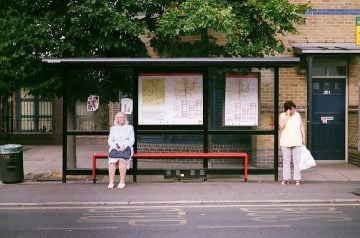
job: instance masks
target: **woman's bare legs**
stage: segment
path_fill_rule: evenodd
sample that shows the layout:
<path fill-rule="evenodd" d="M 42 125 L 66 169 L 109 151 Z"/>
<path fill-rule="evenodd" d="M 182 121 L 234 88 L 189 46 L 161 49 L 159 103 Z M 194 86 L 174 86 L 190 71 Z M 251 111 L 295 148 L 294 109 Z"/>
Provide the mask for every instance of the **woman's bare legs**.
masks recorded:
<path fill-rule="evenodd" d="M 112 184 L 114 184 L 115 175 L 116 167 L 116 163 L 110 163 L 109 166 L 109 187 Z"/>
<path fill-rule="evenodd" d="M 125 184 L 126 178 L 127 166 L 125 162 L 121 160 L 119 160 L 119 166 L 120 180 L 120 184 Z"/>

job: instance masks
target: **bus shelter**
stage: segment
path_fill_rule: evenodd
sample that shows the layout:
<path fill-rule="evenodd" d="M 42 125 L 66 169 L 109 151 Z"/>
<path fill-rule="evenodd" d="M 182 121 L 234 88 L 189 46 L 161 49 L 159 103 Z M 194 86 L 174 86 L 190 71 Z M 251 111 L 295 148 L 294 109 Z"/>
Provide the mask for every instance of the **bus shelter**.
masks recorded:
<path fill-rule="evenodd" d="M 84 160 L 91 164 L 91 151 L 81 154 L 78 150 L 80 143 L 85 144 L 89 141 L 101 145 L 102 150 L 107 150 L 107 137 L 115 113 L 121 110 L 126 112 L 135 130 L 136 140 L 134 147 L 135 151 L 155 150 L 160 151 L 174 150 L 207 152 L 214 151 L 231 151 L 248 152 L 250 160 L 249 174 L 274 174 L 274 181 L 278 180 L 279 155 L 278 150 L 279 83 L 281 69 L 298 66 L 300 58 L 290 57 L 288 58 L 53 58 L 43 59 L 42 62 L 50 67 L 55 67 L 62 72 L 63 120 L 63 153 L 62 180 L 65 184 L 67 175 L 91 175 L 91 168 L 80 166 L 71 162 L 70 157 L 80 160 Z M 88 97 L 76 101 L 77 90 L 84 92 L 88 88 Z M 111 85 L 105 95 L 101 89 L 107 79 Z M 226 174 L 232 169 L 214 169 L 213 173 Z M 101 99 L 113 93 L 118 100 Z M 152 168 L 145 174 L 155 174 L 161 170 Z M 133 165 L 128 174 L 132 174 L 138 162 L 134 160 Z M 74 80 L 74 75 L 80 76 L 84 72 L 85 83 L 78 77 Z M 203 168 L 208 169 L 209 161 L 203 160 Z M 105 166 L 100 174 L 108 174 Z M 86 109 L 84 116 L 79 112 Z M 216 160 L 210 167 L 216 167 Z M 99 105 L 106 109 L 99 110 Z"/>

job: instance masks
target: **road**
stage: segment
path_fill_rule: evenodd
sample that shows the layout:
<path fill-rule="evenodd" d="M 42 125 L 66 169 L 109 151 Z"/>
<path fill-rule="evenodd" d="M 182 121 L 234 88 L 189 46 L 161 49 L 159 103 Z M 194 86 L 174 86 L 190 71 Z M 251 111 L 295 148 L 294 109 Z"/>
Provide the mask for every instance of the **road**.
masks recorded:
<path fill-rule="evenodd" d="M 351 204 L 297 204 L 227 205 L 200 205 L 150 206 L 58 206 L 54 205 L 41 207 L 41 206 L 25 207 L 17 206 L 0 208 L 0 238 L 27 237 L 31 238 L 40 237 L 119 237 L 123 238 L 132 237 L 156 238 L 199 237 L 214 238 L 224 237 L 228 238 L 235 237 L 277 237 L 306 238 L 314 237 L 319 238 L 344 237 L 348 238 L 360 236 L 360 203 L 355 203 Z"/>

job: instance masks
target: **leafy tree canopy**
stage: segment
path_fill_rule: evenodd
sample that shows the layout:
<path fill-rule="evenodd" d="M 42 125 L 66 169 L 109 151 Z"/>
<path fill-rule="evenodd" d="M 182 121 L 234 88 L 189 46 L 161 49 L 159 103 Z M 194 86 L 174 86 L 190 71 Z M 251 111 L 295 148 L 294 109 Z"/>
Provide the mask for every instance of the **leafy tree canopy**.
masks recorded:
<path fill-rule="evenodd" d="M 277 36 L 287 33 L 296 33 L 295 25 L 305 23 L 304 14 L 311 4 L 291 4 L 286 0 L 31 0 L 0 0 L 0 93 L 9 93 L 21 87 L 29 89 L 31 93 L 48 96 L 59 95 L 61 86 L 59 71 L 46 68 L 41 62 L 41 58 L 50 57 L 144 57 L 149 56 L 149 47 L 159 56 L 175 57 L 182 56 L 258 56 L 271 55 L 284 51 L 284 46 Z M 118 77 L 128 78 L 128 72 L 115 71 L 108 73 L 102 69 L 80 71 L 68 76 L 79 80 L 79 85 L 89 84 L 87 90 L 113 89 Z M 74 88 L 80 92 L 75 95 L 81 95 L 81 88 Z"/>
<path fill-rule="evenodd" d="M 153 40 L 153 43 L 162 55 L 173 56 L 259 56 L 272 55 L 284 51 L 284 44 L 279 40 L 278 36 L 287 33 L 297 33 L 295 26 L 298 24 L 305 24 L 304 14 L 311 7 L 310 3 L 302 4 L 292 4 L 285 0 L 206 0 L 188 0 L 186 1 L 177 1 L 167 8 L 163 14 L 158 20 Z M 186 37 L 193 40 L 186 41 Z"/>

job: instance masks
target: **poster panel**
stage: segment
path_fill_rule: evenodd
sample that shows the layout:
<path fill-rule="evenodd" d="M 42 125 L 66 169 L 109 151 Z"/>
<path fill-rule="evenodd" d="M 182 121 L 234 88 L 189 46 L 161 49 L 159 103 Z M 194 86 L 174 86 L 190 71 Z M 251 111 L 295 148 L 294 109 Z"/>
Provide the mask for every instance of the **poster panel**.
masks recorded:
<path fill-rule="evenodd" d="M 138 79 L 138 121 L 139 125 L 203 125 L 203 75 L 199 73 L 152 73 L 150 74 L 140 73 Z"/>
<path fill-rule="evenodd" d="M 236 73 L 226 74 L 225 102 L 224 123 L 225 126 L 258 126 L 259 98 L 259 92 L 258 88 L 259 74 L 257 73 L 250 73 L 244 74 Z"/>

